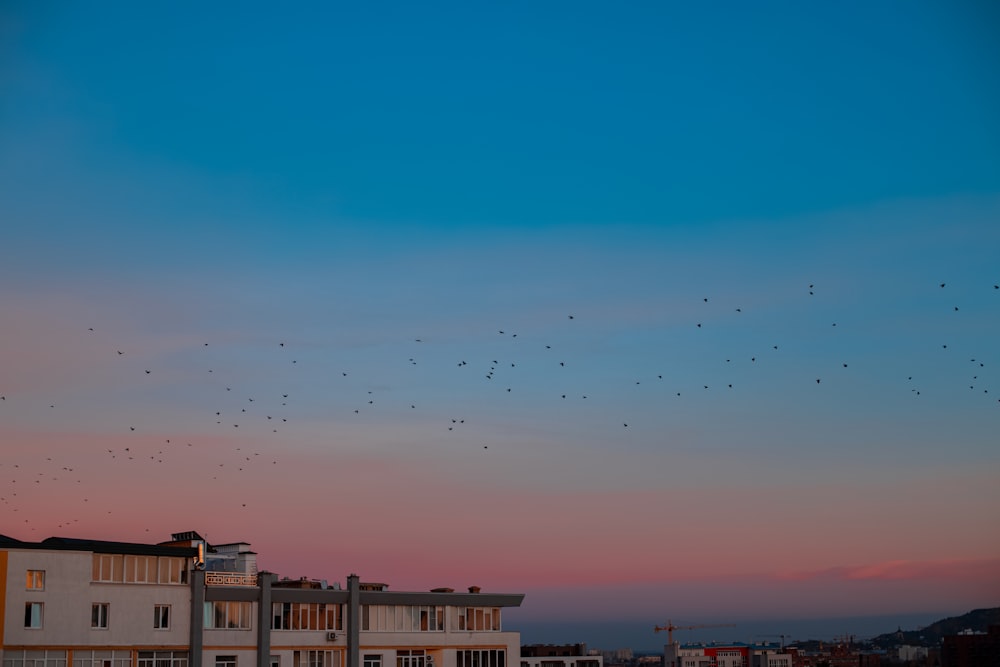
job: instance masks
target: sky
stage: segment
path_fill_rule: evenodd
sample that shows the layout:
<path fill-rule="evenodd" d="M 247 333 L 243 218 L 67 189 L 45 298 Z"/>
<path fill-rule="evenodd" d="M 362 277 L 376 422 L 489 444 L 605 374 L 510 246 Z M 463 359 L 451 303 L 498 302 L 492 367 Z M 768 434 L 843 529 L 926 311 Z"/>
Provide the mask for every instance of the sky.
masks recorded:
<path fill-rule="evenodd" d="M 241 3 L 3 3 L 0 20 L 0 533 L 26 541 L 58 536 L 149 542 L 194 529 L 214 543 L 250 542 L 264 570 L 341 581 L 351 572 L 400 590 L 472 586 L 527 595 L 504 623 L 536 642 L 584 641 L 589 627 L 608 645 L 661 646 L 655 624 L 727 624 L 786 633 L 781 620 L 836 619 L 808 630 L 818 636 L 844 633 L 848 618 L 877 617 L 894 626 L 1000 604 L 1000 90 L 1000 10 L 991 2 L 705 3 L 384 3 Z"/>

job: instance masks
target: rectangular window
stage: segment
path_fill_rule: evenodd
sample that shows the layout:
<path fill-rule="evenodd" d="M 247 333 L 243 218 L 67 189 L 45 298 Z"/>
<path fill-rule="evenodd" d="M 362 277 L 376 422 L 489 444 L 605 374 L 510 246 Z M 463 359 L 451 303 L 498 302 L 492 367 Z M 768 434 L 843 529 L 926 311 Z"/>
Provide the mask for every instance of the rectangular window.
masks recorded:
<path fill-rule="evenodd" d="M 382 658 L 381 654 L 365 654 L 363 660 L 363 667 L 382 667 Z"/>
<path fill-rule="evenodd" d="M 460 650 L 456 651 L 456 667 L 505 667 L 505 649 L 485 649 L 483 650 Z M 550 661 L 542 661 L 543 665 Z M 561 664 L 561 661 L 555 661 Z"/>
<path fill-rule="evenodd" d="M 42 628 L 43 620 L 43 603 L 37 602 L 27 602 L 25 605 L 25 622 L 24 627 L 30 629 L 38 629 Z"/>
<path fill-rule="evenodd" d="M 157 570 L 157 556 L 126 555 L 124 559 L 124 570 L 125 582 L 130 583 L 155 583 L 158 581 Z"/>
<path fill-rule="evenodd" d="M 205 602 L 204 611 L 204 628 L 209 629 L 251 629 L 251 602 L 215 601 L 213 602 Z"/>
<path fill-rule="evenodd" d="M 137 657 L 137 667 L 188 667 L 188 653 L 185 651 L 139 651 Z"/>
<path fill-rule="evenodd" d="M 426 663 L 426 655 L 424 649 L 415 649 L 411 650 L 396 650 L 396 667 L 425 667 Z"/>
<path fill-rule="evenodd" d="M 92 579 L 96 582 L 123 582 L 124 578 L 123 559 L 123 555 L 103 554 L 93 554 L 93 566 Z"/>
<path fill-rule="evenodd" d="M 27 570 L 26 575 L 26 589 L 39 591 L 44 590 L 45 575 L 45 571 L 41 570 Z"/>
<path fill-rule="evenodd" d="M 341 605 L 337 604 L 317 603 L 272 603 L 272 630 L 343 630 L 341 610 Z"/>
<path fill-rule="evenodd" d="M 157 566 L 159 571 L 158 582 L 164 584 L 180 584 L 187 583 L 187 575 L 186 562 L 184 558 L 164 557 L 159 557 Z"/>
<path fill-rule="evenodd" d="M 73 657 L 72 667 L 132 667 L 131 654 L 131 650 L 74 650 Z"/>
<path fill-rule="evenodd" d="M 293 651 L 293 667 L 340 667 L 341 663 L 341 653 L 337 651 L 313 650 Z"/>
<path fill-rule="evenodd" d="M 408 605 L 361 605 L 361 630 L 375 632 L 438 632 L 444 630 L 444 607 L 438 606 Z"/>
<path fill-rule="evenodd" d="M 473 631 L 501 631 L 500 608 L 479 608 L 467 607 L 469 608 L 458 607 L 458 630 Z"/>
<path fill-rule="evenodd" d="M 108 554 L 93 554 L 92 580 L 96 582 L 163 584 L 187 584 L 187 567 L 185 558 Z"/>
<path fill-rule="evenodd" d="M 169 629 L 170 615 L 170 605 L 154 605 L 154 629 Z"/>
<path fill-rule="evenodd" d="M 67 650 L 44 649 L 38 650 L 12 650 L 8 649 L 4 651 L 3 667 L 67 667 L 68 663 Z"/>
<path fill-rule="evenodd" d="M 235 655 L 218 655 L 215 659 L 215 667 L 236 667 L 237 660 Z"/>
<path fill-rule="evenodd" d="M 108 628 L 109 603 L 94 603 L 92 606 L 91 628 L 106 629 Z"/>

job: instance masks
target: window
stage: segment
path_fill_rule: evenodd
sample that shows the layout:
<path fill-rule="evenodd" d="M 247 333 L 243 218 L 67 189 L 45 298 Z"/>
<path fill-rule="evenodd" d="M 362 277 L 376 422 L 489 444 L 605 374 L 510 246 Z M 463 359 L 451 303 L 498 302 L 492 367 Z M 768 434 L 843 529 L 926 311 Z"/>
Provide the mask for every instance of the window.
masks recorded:
<path fill-rule="evenodd" d="M 341 604 L 314 603 L 272 603 L 272 629 L 279 630 L 342 630 Z"/>
<path fill-rule="evenodd" d="M 109 603 L 94 603 L 92 606 L 91 628 L 106 629 L 108 628 Z"/>
<path fill-rule="evenodd" d="M 153 556 L 126 555 L 124 558 L 124 572 L 125 582 L 130 583 L 157 583 L 157 558 Z"/>
<path fill-rule="evenodd" d="M 424 649 L 415 649 L 411 650 L 396 650 L 396 667 L 426 667 L 426 655 Z"/>
<path fill-rule="evenodd" d="M 6 648 L 3 654 L 3 667 L 67 667 L 67 651 L 46 649 L 36 650 L 13 650 Z"/>
<path fill-rule="evenodd" d="M 43 618 L 43 603 L 39 602 L 27 602 L 25 605 L 25 622 L 24 627 L 30 629 L 38 629 L 42 628 Z"/>
<path fill-rule="evenodd" d="M 158 563 L 159 575 L 158 579 L 159 583 L 163 584 L 167 583 L 172 584 L 183 584 L 187 583 L 187 572 L 186 561 L 184 558 L 164 557 L 158 557 Z"/>
<path fill-rule="evenodd" d="M 505 649 L 485 649 L 483 650 L 460 650 L 456 651 L 456 667 L 505 667 Z"/>
<path fill-rule="evenodd" d="M 215 667 L 236 667 L 236 655 L 217 655 L 215 661 Z"/>
<path fill-rule="evenodd" d="M 123 555 L 101 554 L 93 554 L 93 568 L 92 577 L 93 581 L 104 582 L 122 582 L 124 577 L 123 570 Z"/>
<path fill-rule="evenodd" d="M 382 658 L 381 654 L 365 654 L 363 660 L 363 667 L 382 667 Z"/>
<path fill-rule="evenodd" d="M 188 667 L 188 653 L 185 651 L 139 651 L 137 658 L 137 667 Z"/>
<path fill-rule="evenodd" d="M 293 651 L 293 667 L 340 667 L 341 663 L 341 652 L 318 650 L 308 650 L 306 651 Z"/>
<path fill-rule="evenodd" d="M 209 629 L 251 629 L 251 602 L 221 601 L 214 602 L 205 602 L 204 609 L 204 628 Z"/>
<path fill-rule="evenodd" d="M 45 570 L 27 570 L 26 575 L 26 590 L 35 590 L 39 591 L 44 590 L 45 574 Z"/>
<path fill-rule="evenodd" d="M 154 629 L 169 629 L 170 613 L 170 605 L 154 605 Z"/>
<path fill-rule="evenodd" d="M 475 631 L 500 631 L 500 608 L 458 607 L 458 630 Z"/>
<path fill-rule="evenodd" d="M 93 554 L 92 580 L 96 582 L 182 584 L 187 584 L 187 572 L 186 559 L 177 557 L 164 557 L 133 555 L 102 554 Z"/>
<path fill-rule="evenodd" d="M 131 650 L 73 650 L 73 658 L 72 667 L 132 667 L 131 654 Z"/>
<path fill-rule="evenodd" d="M 400 605 L 362 605 L 361 612 L 361 626 L 362 631 L 383 632 L 402 631 L 406 632 L 429 631 L 444 631 L 444 608 L 440 606 Z"/>

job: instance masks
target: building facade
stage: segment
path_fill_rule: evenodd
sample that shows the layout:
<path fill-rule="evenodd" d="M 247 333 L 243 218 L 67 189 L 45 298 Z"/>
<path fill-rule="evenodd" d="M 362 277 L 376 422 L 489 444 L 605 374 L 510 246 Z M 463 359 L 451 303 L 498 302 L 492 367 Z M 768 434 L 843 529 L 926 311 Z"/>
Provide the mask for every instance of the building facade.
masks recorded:
<path fill-rule="evenodd" d="M 520 667 L 603 667 L 603 656 L 599 654 L 593 654 L 588 651 L 585 644 L 568 644 L 562 645 L 540 644 L 520 646 Z"/>
<path fill-rule="evenodd" d="M 941 654 L 941 667 L 994 667 L 1000 664 L 1000 625 L 990 625 L 986 633 L 962 633 L 955 635 L 947 635 L 942 639 Z"/>
<path fill-rule="evenodd" d="M 245 542 L 211 547 L 194 532 L 175 534 L 169 543 L 143 544 L 53 538 L 32 544 L 0 536 L 0 667 L 508 667 L 519 662 L 520 633 L 502 630 L 502 609 L 521 605 L 523 594 L 487 594 L 472 586 L 467 593 L 442 588 L 424 592 L 395 592 L 383 584 L 364 584 L 352 573 L 344 586 L 323 581 L 281 580 L 275 574 L 257 571 L 256 556 Z"/>
<path fill-rule="evenodd" d="M 792 667 L 792 656 L 775 644 L 746 644 L 742 643 L 726 644 L 683 644 L 675 642 L 664 646 L 664 667 Z"/>

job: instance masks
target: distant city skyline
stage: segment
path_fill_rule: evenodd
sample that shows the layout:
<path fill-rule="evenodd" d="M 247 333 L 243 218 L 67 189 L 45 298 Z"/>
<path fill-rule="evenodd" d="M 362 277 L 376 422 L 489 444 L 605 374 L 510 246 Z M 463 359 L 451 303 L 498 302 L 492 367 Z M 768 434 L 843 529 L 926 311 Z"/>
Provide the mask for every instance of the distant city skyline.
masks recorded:
<path fill-rule="evenodd" d="M 898 629 L 914 630 L 953 614 L 945 613 L 926 613 L 922 614 L 896 614 L 884 616 L 863 616 L 816 618 L 743 618 L 721 615 L 701 617 L 691 624 L 711 624 L 712 620 L 718 623 L 728 620 L 733 627 L 707 628 L 678 631 L 674 639 L 682 644 L 744 642 L 782 644 L 781 635 L 786 635 L 785 644 L 811 640 L 831 641 L 849 634 L 861 641 Z M 647 627 L 641 623 L 618 621 L 587 621 L 573 622 L 519 620 L 519 611 L 509 611 L 506 615 L 522 633 L 522 643 L 586 643 L 589 649 L 611 650 L 627 648 L 643 653 L 662 653 L 666 640 L 665 633 L 653 633 L 653 626 Z"/>
<path fill-rule="evenodd" d="M 0 13 L 0 533 L 33 542 L 54 535 L 147 542 L 193 528 L 212 542 L 248 541 L 267 570 L 294 577 L 379 579 L 400 590 L 471 586 L 527 595 L 510 620 L 530 628 L 549 622 L 651 626 L 670 618 L 696 622 L 954 615 L 1000 602 L 1000 160 L 1000 7 L 973 2 L 676 5 L 396 3 L 372 6 L 242 4 L 234 7 L 6 3 Z"/>

